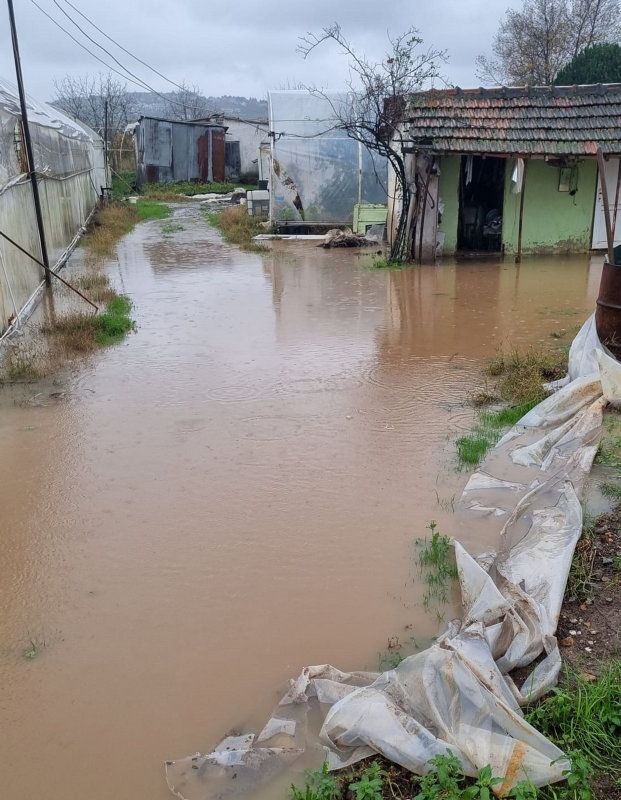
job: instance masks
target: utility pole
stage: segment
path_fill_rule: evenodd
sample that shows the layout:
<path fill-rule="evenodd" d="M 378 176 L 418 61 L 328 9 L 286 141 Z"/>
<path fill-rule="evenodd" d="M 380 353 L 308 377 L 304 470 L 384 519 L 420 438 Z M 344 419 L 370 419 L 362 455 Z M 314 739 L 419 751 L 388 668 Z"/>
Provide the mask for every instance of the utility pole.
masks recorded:
<path fill-rule="evenodd" d="M 27 113 L 27 108 L 24 90 L 13 6 L 13 0 L 7 0 L 17 81 L 21 110 L 21 118 L 28 165 L 28 172 L 31 183 L 36 219 L 40 242 L 42 261 L 45 273 L 45 283 L 47 287 L 51 287 L 51 277 L 42 216 L 39 192 Z"/>

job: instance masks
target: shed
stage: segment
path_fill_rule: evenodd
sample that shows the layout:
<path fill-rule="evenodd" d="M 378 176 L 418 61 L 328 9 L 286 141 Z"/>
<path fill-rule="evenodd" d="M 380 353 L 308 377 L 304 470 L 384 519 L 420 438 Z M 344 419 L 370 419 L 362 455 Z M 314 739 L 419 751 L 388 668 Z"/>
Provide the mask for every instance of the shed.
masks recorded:
<path fill-rule="evenodd" d="M 28 118 L 41 204 L 43 223 L 50 267 L 54 271 L 62 264 L 97 202 L 104 187 L 108 185 L 103 140 L 94 131 L 55 108 L 27 96 Z M 35 214 L 31 182 L 28 171 L 18 89 L 10 83 L 0 79 L 0 229 L 29 253 L 40 260 L 42 255 Z M 18 319 L 37 297 L 42 281 L 42 271 L 37 262 L 0 237 L 0 332 L 4 332 L 11 320 Z"/>
<path fill-rule="evenodd" d="M 268 120 L 250 120 L 232 116 L 213 114 L 208 121 L 226 126 L 226 146 L 231 152 L 231 156 L 227 155 L 227 178 L 235 181 L 242 180 L 249 183 L 259 180 L 259 151 L 261 143 L 266 137 L 268 132 Z M 235 158 L 238 158 L 237 171 L 235 167 Z"/>
<path fill-rule="evenodd" d="M 563 87 L 512 87 L 436 90 L 412 94 L 403 105 L 400 127 L 404 153 L 410 157 L 414 185 L 418 188 L 412 228 L 412 255 L 424 258 L 469 251 L 485 251 L 511 254 L 583 252 L 605 246 L 602 198 L 596 159 L 598 145 L 606 157 L 606 176 L 614 225 L 621 200 L 621 84 Z M 616 226 L 615 242 L 621 242 L 621 225 Z"/>
<path fill-rule="evenodd" d="M 225 125 L 196 121 L 184 122 L 151 117 L 141 117 L 134 133 L 136 151 L 137 173 L 136 181 L 139 187 L 145 183 L 191 181 L 208 182 L 225 180 L 225 137 L 226 129 Z"/>

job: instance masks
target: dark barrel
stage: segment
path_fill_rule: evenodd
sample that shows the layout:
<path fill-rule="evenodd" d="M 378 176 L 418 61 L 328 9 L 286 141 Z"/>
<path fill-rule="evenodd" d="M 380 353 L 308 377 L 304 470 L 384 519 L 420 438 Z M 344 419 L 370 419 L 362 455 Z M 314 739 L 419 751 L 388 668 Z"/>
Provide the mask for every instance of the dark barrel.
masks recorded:
<path fill-rule="evenodd" d="M 621 246 L 616 246 L 614 250 L 614 264 L 609 263 L 607 259 L 604 261 L 595 315 L 596 329 L 600 340 L 611 352 L 617 360 L 621 361 Z"/>

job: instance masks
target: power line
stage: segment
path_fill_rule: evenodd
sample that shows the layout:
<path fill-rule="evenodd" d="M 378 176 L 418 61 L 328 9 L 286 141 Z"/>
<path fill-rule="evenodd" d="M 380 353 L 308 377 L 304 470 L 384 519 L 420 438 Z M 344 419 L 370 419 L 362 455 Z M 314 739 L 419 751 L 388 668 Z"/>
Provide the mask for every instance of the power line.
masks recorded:
<path fill-rule="evenodd" d="M 78 24 L 74 22 L 58 4 L 55 0 L 54 1 L 61 11 L 86 37 L 115 61 L 127 74 L 124 74 L 97 55 L 85 45 L 81 42 L 46 11 L 35 0 L 31 0 L 32 4 L 51 21 L 55 25 L 74 41 L 77 45 L 102 64 L 125 80 L 156 95 L 168 103 L 180 106 L 187 109 L 192 109 L 204 112 L 210 111 L 203 106 L 199 106 L 177 100 L 163 95 L 129 70 L 104 47 L 98 43 L 82 30 Z M 126 77 L 129 75 L 133 77 Z"/>
<path fill-rule="evenodd" d="M 69 0 L 63 0 L 68 5 L 94 28 L 106 38 L 121 50 L 175 87 L 183 91 L 187 88 L 178 84 L 170 79 L 126 48 L 118 42 L 97 25 Z"/>

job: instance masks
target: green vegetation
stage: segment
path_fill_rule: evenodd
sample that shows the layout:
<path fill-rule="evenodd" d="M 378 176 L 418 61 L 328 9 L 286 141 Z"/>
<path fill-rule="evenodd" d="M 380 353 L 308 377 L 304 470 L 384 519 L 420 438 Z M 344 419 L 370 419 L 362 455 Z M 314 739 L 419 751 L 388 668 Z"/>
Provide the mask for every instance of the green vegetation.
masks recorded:
<path fill-rule="evenodd" d="M 126 334 L 135 329 L 135 322 L 131 319 L 130 314 L 132 307 L 132 303 L 130 299 L 123 295 L 119 295 L 107 304 L 106 311 L 94 317 L 95 329 L 95 340 L 100 345 L 107 346 L 118 342 L 124 338 Z"/>
<path fill-rule="evenodd" d="M 238 246 L 243 250 L 250 252 L 265 252 L 269 249 L 265 245 L 254 243 L 253 237 L 266 231 L 261 221 L 247 214 L 246 207 L 241 205 L 227 208 L 217 213 L 207 212 L 205 216 L 210 225 L 219 229 L 223 237 L 227 242 Z"/>
<path fill-rule="evenodd" d="M 161 226 L 162 235 L 166 238 L 173 237 L 174 233 L 179 232 L 185 230 L 184 226 L 173 222 L 166 222 Z"/>
<path fill-rule="evenodd" d="M 621 47 L 615 43 L 603 43 L 586 47 L 558 72 L 553 83 L 557 85 L 564 85 L 608 83 L 621 82 Z"/>
<path fill-rule="evenodd" d="M 561 378 L 567 373 L 567 354 L 563 349 L 543 350 L 531 347 L 523 351 L 513 350 L 506 354 L 501 352 L 492 360 L 485 371 L 487 378 L 495 378 L 497 393 L 502 400 L 519 404 L 530 402 L 540 402 L 550 393 L 544 388 L 543 383 Z"/>
<path fill-rule="evenodd" d="M 581 537 L 576 546 L 569 572 L 565 592 L 567 597 L 578 599 L 582 602 L 592 602 L 594 595 L 593 570 L 596 553 L 593 528 L 586 523 L 583 528 Z"/>
<path fill-rule="evenodd" d="M 513 350 L 507 354 L 499 353 L 485 369 L 485 386 L 470 395 L 472 406 L 482 406 L 491 402 L 504 401 L 511 405 L 496 412 L 481 412 L 471 433 L 458 438 L 456 442 L 458 465 L 466 468 L 478 466 L 488 450 L 497 443 L 505 429 L 515 424 L 531 409 L 549 394 L 543 383 L 561 378 L 566 372 L 567 354 L 562 350 L 541 350 L 530 348 L 523 352 Z"/>
<path fill-rule="evenodd" d="M 578 751 L 597 771 L 617 778 L 621 777 L 621 660 L 614 660 L 603 667 L 596 681 L 566 666 L 563 687 L 554 688 L 549 696 L 541 702 L 527 710 L 525 715 L 528 722 L 566 751 Z"/>
<path fill-rule="evenodd" d="M 24 649 L 22 654 L 25 659 L 32 660 L 36 658 L 39 654 L 40 646 L 35 640 L 31 639 L 27 647 Z"/>
<path fill-rule="evenodd" d="M 119 174 L 113 171 L 112 176 L 112 197 L 116 200 L 123 200 L 123 198 L 129 195 L 136 194 L 134 187 L 136 179 L 136 173 L 132 172 Z"/>
<path fill-rule="evenodd" d="M 412 264 L 407 263 L 387 257 L 374 257 L 368 266 L 369 269 L 401 269 L 408 266 L 412 266 Z"/>
<path fill-rule="evenodd" d="M 338 800 L 342 797 L 340 788 L 334 773 L 330 773 L 328 769 L 328 764 L 325 760 L 320 770 L 306 770 L 305 775 L 305 786 L 303 791 L 293 784 L 291 786 L 291 800 Z"/>
<path fill-rule="evenodd" d="M 516 405 L 503 408 L 495 412 L 482 412 L 477 423 L 470 434 L 460 437 L 456 441 L 458 464 L 463 467 L 477 466 L 490 448 L 494 446 L 502 436 L 503 430 L 515 424 L 540 401 L 536 399 Z"/>
<path fill-rule="evenodd" d="M 418 776 L 383 759 L 366 760 L 346 769 L 331 774 L 325 761 L 321 770 L 306 770 L 304 787 L 291 786 L 289 800 L 492 800 L 494 791 L 502 791 L 503 777 L 494 775 L 489 765 L 482 767 L 475 778 L 464 777 L 459 760 L 452 754 L 436 756 L 428 762 L 432 768 L 423 776 Z M 565 783 L 541 788 L 537 788 L 527 779 L 520 781 L 511 790 L 501 795 L 512 800 L 590 800 L 594 796 L 591 788 L 592 768 L 587 760 L 578 753 L 572 753 L 572 768 L 567 774 Z"/>
<path fill-rule="evenodd" d="M 419 547 L 418 560 L 421 573 L 424 577 L 426 588 L 423 598 L 424 606 L 428 608 L 434 605 L 447 603 L 449 599 L 449 589 L 453 581 L 458 578 L 458 573 L 454 558 L 454 552 L 451 538 L 440 534 L 437 530 L 437 523 L 432 520 L 428 526 L 432 537 L 417 540 L 415 544 Z"/>
<path fill-rule="evenodd" d="M 138 215 L 139 221 L 143 221 L 151 219 L 163 219 L 169 217 L 172 212 L 170 208 L 159 203 L 148 200 L 144 200 L 140 198 L 137 203 L 133 205 Z"/>

